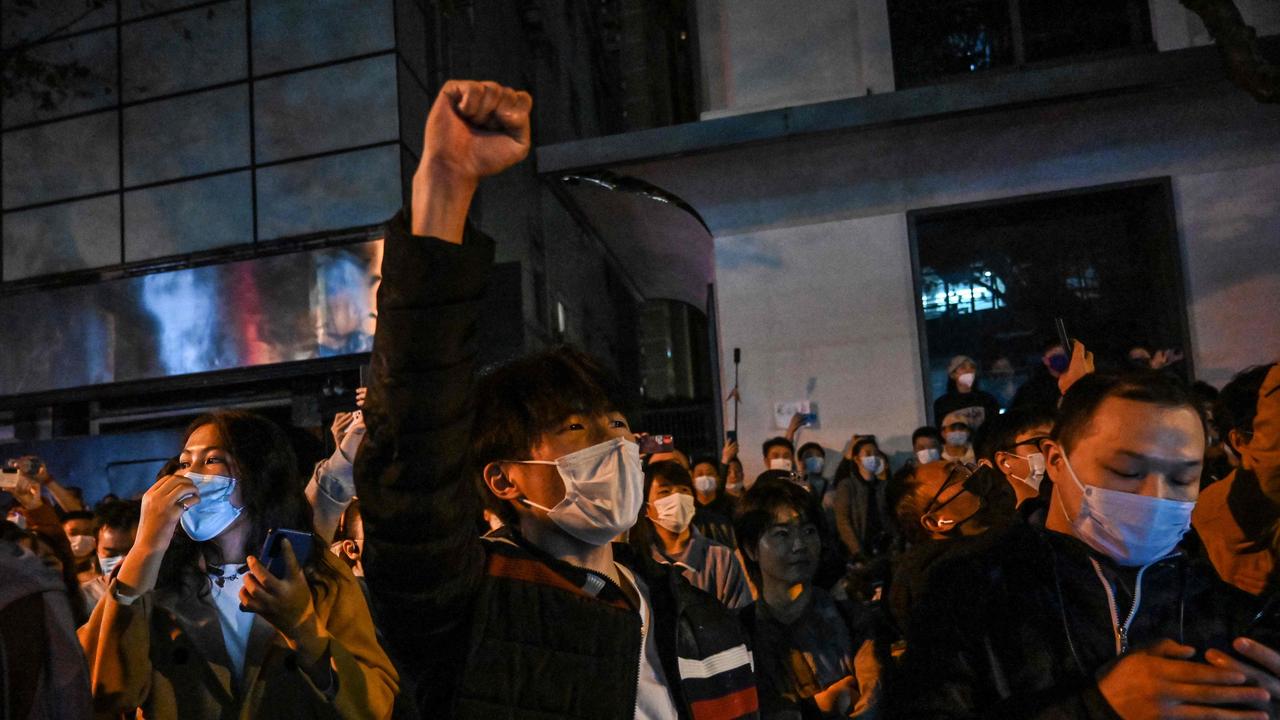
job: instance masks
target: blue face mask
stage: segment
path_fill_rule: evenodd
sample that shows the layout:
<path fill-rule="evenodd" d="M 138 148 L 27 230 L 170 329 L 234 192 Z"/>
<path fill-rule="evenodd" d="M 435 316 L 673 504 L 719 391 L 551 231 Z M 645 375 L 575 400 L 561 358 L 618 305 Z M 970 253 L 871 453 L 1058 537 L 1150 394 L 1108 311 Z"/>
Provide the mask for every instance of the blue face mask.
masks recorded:
<path fill-rule="evenodd" d="M 805 458 L 804 463 L 807 475 L 820 475 L 823 471 L 825 464 L 825 457 L 813 455 Z"/>
<path fill-rule="evenodd" d="M 225 531 L 239 516 L 243 508 L 232 506 L 230 498 L 236 483 L 234 478 L 217 475 L 208 475 L 188 472 L 186 477 L 194 483 L 199 491 L 200 502 L 184 511 L 179 523 L 190 538 L 199 542 L 210 540 Z"/>

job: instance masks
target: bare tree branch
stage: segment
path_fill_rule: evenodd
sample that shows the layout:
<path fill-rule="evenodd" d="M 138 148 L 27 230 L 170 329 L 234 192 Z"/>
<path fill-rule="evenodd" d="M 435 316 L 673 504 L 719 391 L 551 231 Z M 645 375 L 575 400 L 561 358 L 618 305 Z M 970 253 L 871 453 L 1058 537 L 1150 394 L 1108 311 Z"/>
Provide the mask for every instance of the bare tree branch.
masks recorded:
<path fill-rule="evenodd" d="M 1280 102 L 1280 67 L 1270 63 L 1262 54 L 1258 44 L 1256 31 L 1245 22 L 1234 0 L 1180 0 L 1183 5 L 1198 16 L 1216 42 L 1222 54 L 1230 78 L 1236 85 L 1250 93 L 1259 102 L 1273 103 Z"/>

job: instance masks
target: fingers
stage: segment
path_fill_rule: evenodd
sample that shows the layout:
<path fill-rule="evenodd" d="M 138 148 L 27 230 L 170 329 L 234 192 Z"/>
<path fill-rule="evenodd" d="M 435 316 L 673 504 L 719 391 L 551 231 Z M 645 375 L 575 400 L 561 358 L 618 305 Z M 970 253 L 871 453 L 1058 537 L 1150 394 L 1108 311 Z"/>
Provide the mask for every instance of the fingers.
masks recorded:
<path fill-rule="evenodd" d="M 266 587 L 252 572 L 244 576 L 244 584 L 239 595 L 241 608 L 246 611 L 262 614 L 267 613 L 271 610 L 275 597 L 271 590 Z"/>
<path fill-rule="evenodd" d="M 1163 679 L 1177 683 L 1205 685 L 1242 686 L 1247 680 L 1246 674 L 1238 671 L 1198 662 L 1162 658 L 1157 660 L 1154 670 Z"/>
<path fill-rule="evenodd" d="M 291 544 L 290 540 L 284 539 L 282 543 L 282 554 L 285 564 L 286 578 L 294 578 L 302 572 Z"/>
<path fill-rule="evenodd" d="M 257 557 L 250 555 L 246 560 L 251 576 L 266 589 L 273 594 L 279 589 L 280 579 L 272 573 L 268 567 L 260 561 Z"/>
<path fill-rule="evenodd" d="M 1232 705 L 1266 711 L 1270 703 L 1270 694 L 1264 689 L 1254 686 L 1242 685 L 1236 686 L 1183 683 L 1174 683 L 1165 693 L 1167 697 L 1174 698 L 1183 703 L 1215 706 L 1222 705 Z"/>
<path fill-rule="evenodd" d="M 1274 700 L 1280 701 L 1280 679 L 1276 675 L 1232 657 L 1225 653 L 1218 650 L 1209 650 L 1205 656 L 1207 661 L 1217 667 L 1242 673 L 1248 678 L 1246 682 L 1256 685 L 1266 690 Z"/>
<path fill-rule="evenodd" d="M 1145 651 L 1146 653 L 1160 657 L 1183 659 L 1192 658 L 1195 654 L 1195 648 L 1191 646 L 1185 645 L 1168 638 L 1165 638 L 1160 640 Z"/>
<path fill-rule="evenodd" d="M 1273 676 L 1280 676 L 1280 653 L 1265 645 L 1249 638 L 1237 638 L 1233 643 L 1233 648 L 1246 659 L 1256 664 L 1262 669 Z"/>

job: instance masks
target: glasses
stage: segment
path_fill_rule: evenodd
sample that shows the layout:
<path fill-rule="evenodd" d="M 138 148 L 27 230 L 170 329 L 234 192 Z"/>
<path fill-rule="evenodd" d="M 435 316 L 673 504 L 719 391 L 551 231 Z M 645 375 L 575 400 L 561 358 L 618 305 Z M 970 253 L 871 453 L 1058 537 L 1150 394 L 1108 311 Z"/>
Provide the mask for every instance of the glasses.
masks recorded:
<path fill-rule="evenodd" d="M 991 482 L 986 473 L 980 473 L 977 465 L 956 461 L 949 464 L 947 478 L 927 504 L 922 517 L 938 512 L 952 503 L 961 495 L 968 493 L 975 498 L 976 504 L 972 511 L 959 518 L 950 519 L 953 528 L 958 527 L 976 516 L 985 506 L 985 498 Z"/>
<path fill-rule="evenodd" d="M 1024 445 L 1034 445 L 1039 451 L 1043 452 L 1043 444 L 1047 441 L 1051 440 L 1051 437 L 1047 435 L 1036 436 L 1017 442 L 1010 446 L 1002 449 L 1004 452 L 1015 453 L 1017 447 Z"/>

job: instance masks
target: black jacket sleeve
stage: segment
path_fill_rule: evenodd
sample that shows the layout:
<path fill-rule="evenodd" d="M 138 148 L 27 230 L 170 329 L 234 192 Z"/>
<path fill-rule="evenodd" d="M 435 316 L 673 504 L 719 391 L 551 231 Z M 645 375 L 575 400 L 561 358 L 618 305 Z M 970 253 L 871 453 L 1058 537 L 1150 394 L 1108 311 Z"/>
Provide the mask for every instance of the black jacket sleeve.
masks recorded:
<path fill-rule="evenodd" d="M 477 322 L 494 254 L 493 241 L 469 228 L 461 245 L 411 235 L 406 218 L 400 213 L 387 224 L 372 365 L 372 380 L 364 409 L 367 432 L 356 460 L 354 476 L 365 529 L 363 562 L 374 611 L 390 651 L 408 676 L 433 678 L 459 648 L 453 637 L 460 633 L 484 568 L 484 555 L 476 528 L 481 504 L 465 466 L 473 411 L 472 389 L 476 359 Z"/>

